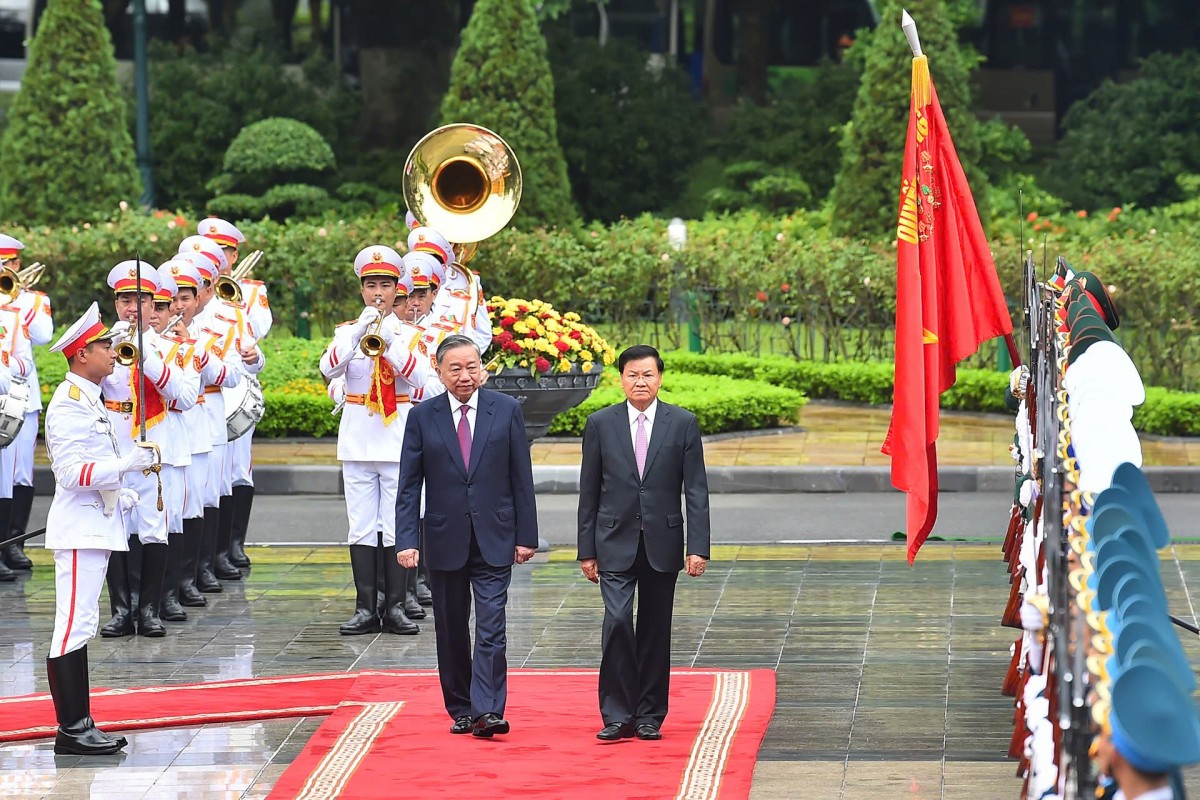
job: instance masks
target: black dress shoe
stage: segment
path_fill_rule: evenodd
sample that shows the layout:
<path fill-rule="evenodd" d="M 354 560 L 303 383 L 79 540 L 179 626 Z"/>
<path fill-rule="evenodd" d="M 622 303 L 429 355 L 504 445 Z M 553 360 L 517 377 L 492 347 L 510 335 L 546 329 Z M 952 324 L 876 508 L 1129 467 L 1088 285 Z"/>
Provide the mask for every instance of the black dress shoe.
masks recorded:
<path fill-rule="evenodd" d="M 649 740 L 653 741 L 662 739 L 662 735 L 659 728 L 651 724 L 643 723 L 636 726 L 636 737 L 640 740 Z"/>
<path fill-rule="evenodd" d="M 483 715 L 476 721 L 473 735 L 482 738 L 489 738 L 497 734 L 508 734 L 510 730 L 510 724 L 498 714 L 494 713 L 488 713 Z"/>
<path fill-rule="evenodd" d="M 450 729 L 451 734 L 466 734 L 471 732 L 474 727 L 474 721 L 473 716 L 469 715 L 462 715 L 456 718 L 454 723 Z"/>
<path fill-rule="evenodd" d="M 612 723 L 605 726 L 601 731 L 596 734 L 596 738 L 603 741 L 615 741 L 634 737 L 635 733 L 632 725 L 623 723 Z"/>

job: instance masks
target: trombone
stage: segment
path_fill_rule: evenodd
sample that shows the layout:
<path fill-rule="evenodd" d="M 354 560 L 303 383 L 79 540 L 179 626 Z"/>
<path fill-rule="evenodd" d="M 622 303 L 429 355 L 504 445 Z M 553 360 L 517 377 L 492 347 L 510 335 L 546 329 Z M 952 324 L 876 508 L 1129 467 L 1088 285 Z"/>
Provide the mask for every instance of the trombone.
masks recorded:
<path fill-rule="evenodd" d="M 241 304 L 243 300 L 241 287 L 239 282 L 247 277 L 264 255 L 262 250 L 256 250 L 241 263 L 235 269 L 230 275 L 222 275 L 217 278 L 214 284 L 215 295 L 224 301 L 236 304 Z M 2 284 L 0 284 L 0 291 L 3 291 Z"/>
<path fill-rule="evenodd" d="M 36 262 L 30 266 L 19 271 L 6 267 L 0 270 L 0 295 L 7 296 L 9 303 L 16 298 L 23 289 L 30 289 L 39 282 L 46 268 L 44 264 Z"/>

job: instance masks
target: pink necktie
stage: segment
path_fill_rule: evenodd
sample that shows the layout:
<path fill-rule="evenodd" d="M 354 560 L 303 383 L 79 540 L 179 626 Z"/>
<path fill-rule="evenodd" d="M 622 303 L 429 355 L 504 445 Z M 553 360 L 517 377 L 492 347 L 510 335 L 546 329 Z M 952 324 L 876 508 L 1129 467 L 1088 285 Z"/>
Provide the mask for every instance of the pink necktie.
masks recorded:
<path fill-rule="evenodd" d="M 467 405 L 460 406 L 461 416 L 457 428 L 457 435 L 463 460 L 464 468 L 469 470 L 472 438 L 469 420 L 467 416 L 469 409 Z"/>
<path fill-rule="evenodd" d="M 648 439 L 645 425 L 646 417 L 645 413 L 639 413 L 637 420 L 637 428 L 635 436 L 635 454 L 639 477 L 644 476 L 645 463 L 648 449 Z"/>

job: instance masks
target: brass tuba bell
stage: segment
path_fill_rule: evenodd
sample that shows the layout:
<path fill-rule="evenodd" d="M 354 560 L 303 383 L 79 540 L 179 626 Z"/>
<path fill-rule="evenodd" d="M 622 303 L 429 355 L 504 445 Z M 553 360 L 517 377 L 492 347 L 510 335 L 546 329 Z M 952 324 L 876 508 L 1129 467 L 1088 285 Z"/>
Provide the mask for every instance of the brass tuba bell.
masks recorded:
<path fill-rule="evenodd" d="M 519 205 L 522 189 L 522 172 L 515 154 L 502 137 L 488 129 L 469 123 L 457 123 L 440 127 L 424 136 L 412 149 L 404 166 L 403 193 L 407 206 L 422 223 L 435 229 L 450 241 L 457 243 L 475 243 L 493 236 L 508 224 Z"/>

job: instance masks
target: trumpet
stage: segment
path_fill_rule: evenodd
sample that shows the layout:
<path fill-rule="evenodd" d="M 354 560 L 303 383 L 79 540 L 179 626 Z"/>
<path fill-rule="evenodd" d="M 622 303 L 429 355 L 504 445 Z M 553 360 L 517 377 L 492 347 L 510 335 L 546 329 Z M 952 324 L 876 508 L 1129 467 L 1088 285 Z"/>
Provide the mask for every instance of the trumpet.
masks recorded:
<path fill-rule="evenodd" d="M 360 340 L 359 345 L 360 351 L 369 358 L 377 358 L 386 350 L 386 344 L 379 333 L 381 329 L 384 317 L 381 310 L 380 314 Z M 381 301 L 377 300 L 375 306 L 378 311 Z"/>
<path fill-rule="evenodd" d="M 182 313 L 174 316 L 167 321 L 162 330 L 162 334 L 169 334 L 176 326 L 182 322 L 184 316 Z"/>
<path fill-rule="evenodd" d="M 247 277 L 263 256 L 263 251 L 257 250 L 252 253 L 229 275 L 220 275 L 214 284 L 214 291 L 217 297 L 227 302 L 239 304 L 243 301 L 241 288 L 239 282 Z"/>
<path fill-rule="evenodd" d="M 138 362 L 139 352 L 137 346 L 131 341 L 125 340 L 116 344 L 114 348 L 117 356 L 117 362 L 123 366 L 131 366 Z"/>

